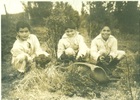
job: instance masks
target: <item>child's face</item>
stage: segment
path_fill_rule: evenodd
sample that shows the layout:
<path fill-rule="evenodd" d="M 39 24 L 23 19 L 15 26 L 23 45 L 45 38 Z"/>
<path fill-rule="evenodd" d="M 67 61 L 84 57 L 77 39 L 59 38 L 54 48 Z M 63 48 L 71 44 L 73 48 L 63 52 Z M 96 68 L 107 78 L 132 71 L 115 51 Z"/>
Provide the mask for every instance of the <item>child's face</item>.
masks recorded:
<path fill-rule="evenodd" d="M 75 32 L 75 30 L 73 29 L 68 29 L 64 32 L 68 35 L 67 36 L 71 37 L 74 36 Z"/>
<path fill-rule="evenodd" d="M 28 28 L 26 27 L 24 28 L 20 28 L 18 32 L 17 31 L 17 35 L 18 35 L 20 39 L 24 41 L 28 39 L 30 32 Z"/>
<path fill-rule="evenodd" d="M 107 40 L 111 34 L 111 31 L 109 27 L 107 26 L 105 26 L 101 31 L 102 38 L 105 40 Z"/>

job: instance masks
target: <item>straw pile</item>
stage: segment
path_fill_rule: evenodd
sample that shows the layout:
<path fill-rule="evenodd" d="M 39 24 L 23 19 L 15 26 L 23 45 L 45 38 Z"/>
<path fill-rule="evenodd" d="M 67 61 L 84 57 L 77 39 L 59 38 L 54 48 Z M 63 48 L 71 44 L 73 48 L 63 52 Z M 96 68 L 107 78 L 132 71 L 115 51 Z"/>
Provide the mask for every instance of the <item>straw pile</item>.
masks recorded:
<path fill-rule="evenodd" d="M 89 75 L 88 71 L 89 69 L 79 66 L 73 66 L 65 67 L 61 67 L 61 65 L 58 65 L 56 66 L 52 64 L 46 66 L 48 67 L 44 69 L 39 69 L 35 68 L 33 69 L 25 75 L 23 79 L 19 80 L 18 80 L 13 83 L 15 87 L 14 87 L 13 91 L 10 91 L 10 95 L 11 99 L 24 100 L 68 100 L 68 97 L 73 97 L 77 96 L 90 98 L 91 97 L 93 98 L 97 95 L 93 92 L 95 89 L 96 85 L 93 79 L 90 78 Z"/>
<path fill-rule="evenodd" d="M 126 91 L 130 92 L 127 89 L 127 84 L 128 86 L 127 79 L 127 67 L 129 67 L 131 72 L 130 75 L 131 75 L 136 71 L 132 71 L 136 69 L 131 65 L 135 66 L 134 65 L 134 61 L 132 56 L 130 55 L 131 56 L 124 60 L 118 65 L 122 68 L 124 68 L 124 74 L 121 79 L 121 80 L 116 83 L 111 83 L 104 87 L 101 87 L 103 86 L 97 84 L 90 76 L 90 69 L 86 67 L 77 65 L 68 66 L 56 65 L 55 64 L 50 62 L 46 67 L 45 69 L 41 69 L 35 68 L 33 69 L 25 75 L 23 79 L 15 81 L 13 84 L 14 84 L 14 88 L 13 90 L 9 92 L 9 96 L 10 96 L 8 100 L 90 100 L 99 98 L 103 99 L 105 98 L 108 100 L 113 100 L 118 99 L 120 100 L 125 99 L 129 99 L 130 97 L 131 96 L 126 93 Z M 127 65 L 127 61 L 128 63 L 129 61 L 128 66 Z"/>

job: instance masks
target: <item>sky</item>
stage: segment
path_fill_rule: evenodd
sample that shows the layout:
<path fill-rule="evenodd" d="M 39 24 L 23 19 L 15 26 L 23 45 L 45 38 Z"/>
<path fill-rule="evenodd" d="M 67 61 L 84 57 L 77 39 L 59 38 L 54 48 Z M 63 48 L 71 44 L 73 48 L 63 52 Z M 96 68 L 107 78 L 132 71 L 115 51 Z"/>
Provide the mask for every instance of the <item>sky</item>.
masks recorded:
<path fill-rule="evenodd" d="M 19 0 L 14 0 L 14 3 L 13 0 L 1 0 L 0 3 L 1 1 L 0 6 L 0 12 L 1 14 L 5 14 L 4 3 L 6 6 L 7 12 L 11 14 L 16 13 L 23 12 L 24 11 L 22 5 Z"/>
<path fill-rule="evenodd" d="M 22 12 L 24 11 L 23 6 L 21 3 L 21 1 L 27 2 L 27 0 L 14 0 L 14 3 L 13 0 L 0 0 L 0 12 L 1 14 L 5 14 L 4 3 L 6 6 L 7 12 L 11 14 Z M 82 0 L 53 0 L 54 2 L 57 1 L 62 1 L 69 2 L 69 4 L 71 4 L 73 8 L 79 12 L 81 11 L 82 4 Z M 42 1 L 50 1 L 48 0 L 40 0 Z M 39 1 L 39 0 L 35 0 L 38 1 Z"/>
<path fill-rule="evenodd" d="M 80 15 L 82 5 L 82 1 L 94 1 L 92 0 L 0 0 L 0 12 L 1 14 L 5 14 L 4 3 L 6 6 L 7 12 L 11 14 L 22 12 L 24 11 L 23 6 L 21 3 L 21 1 L 27 2 L 28 1 L 55 1 L 53 2 L 58 1 L 63 1 L 67 2 L 72 5 L 73 8 L 79 12 Z M 96 1 L 104 1 L 102 0 L 93 0 Z M 135 0 L 126 0 L 129 1 L 137 1 Z M 113 0 L 116 1 L 118 1 L 118 0 Z M 139 3 L 140 5 L 140 0 Z M 112 0 L 110 0 L 112 1 L 114 1 Z M 120 0 L 119 0 L 119 1 L 122 1 Z"/>

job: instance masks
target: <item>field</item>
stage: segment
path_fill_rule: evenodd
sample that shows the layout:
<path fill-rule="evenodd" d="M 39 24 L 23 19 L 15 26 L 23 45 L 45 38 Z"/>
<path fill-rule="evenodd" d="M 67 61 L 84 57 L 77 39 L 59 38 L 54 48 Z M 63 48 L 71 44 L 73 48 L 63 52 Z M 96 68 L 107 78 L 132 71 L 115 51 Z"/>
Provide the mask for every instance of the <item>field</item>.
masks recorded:
<path fill-rule="evenodd" d="M 85 77 L 83 73 L 87 74 L 87 69 L 75 69 L 75 70 L 74 72 L 71 68 L 70 71 L 66 71 L 56 70 L 56 66 L 57 68 L 59 66 L 55 64 L 55 58 L 53 58 L 53 61 L 47 65 L 46 69 L 37 69 L 35 68 L 25 75 L 23 79 L 18 79 L 14 77 L 15 70 L 12 68 L 11 63 L 11 57 L 10 50 L 15 40 L 16 32 L 15 34 L 14 26 L 10 26 L 9 31 L 7 27 L 4 27 L 7 25 L 2 24 L 2 37 L 2 89 L 2 100 L 79 100 L 133 100 L 140 100 L 140 77 L 139 79 L 140 73 L 140 67 L 139 62 L 140 61 L 136 62 L 136 56 L 137 56 L 136 52 L 140 50 L 139 39 L 140 41 L 140 35 L 138 34 L 122 34 L 118 33 L 114 34 L 118 39 L 118 41 L 119 49 L 127 51 L 126 52 L 126 58 L 122 60 L 118 66 L 124 69 L 120 80 L 114 82 L 110 82 L 106 84 L 100 84 L 96 82 L 91 80 L 92 79 L 88 77 L 88 73 Z M 39 39 L 40 42 L 43 49 L 49 51 L 47 52 L 52 53 L 52 49 L 48 40 L 49 40 L 46 29 L 43 27 L 32 27 L 33 29 L 34 34 L 36 34 Z M 90 46 L 91 39 L 87 35 L 87 33 L 84 28 L 79 30 L 84 36 L 86 41 L 89 46 Z M 84 73 L 75 72 L 80 70 L 83 72 Z"/>

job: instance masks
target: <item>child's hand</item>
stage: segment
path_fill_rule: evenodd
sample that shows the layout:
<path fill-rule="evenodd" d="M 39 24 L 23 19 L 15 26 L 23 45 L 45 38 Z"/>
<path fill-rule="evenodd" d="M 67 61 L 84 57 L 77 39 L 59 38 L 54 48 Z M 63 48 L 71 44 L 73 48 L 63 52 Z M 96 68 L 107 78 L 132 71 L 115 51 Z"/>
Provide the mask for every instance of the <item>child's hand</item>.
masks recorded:
<path fill-rule="evenodd" d="M 33 59 L 30 57 L 28 57 L 28 62 L 31 63 L 33 62 Z"/>
<path fill-rule="evenodd" d="M 109 57 L 108 55 L 109 63 L 112 62 L 113 58 L 111 55 Z"/>
<path fill-rule="evenodd" d="M 99 56 L 98 60 L 101 62 L 105 60 L 105 57 L 103 56 Z"/>
<path fill-rule="evenodd" d="M 79 54 L 76 56 L 76 60 L 81 59 L 85 58 L 84 57 L 84 54 Z"/>
<path fill-rule="evenodd" d="M 22 58 L 20 60 L 19 58 L 19 63 L 21 63 L 26 59 Z"/>

